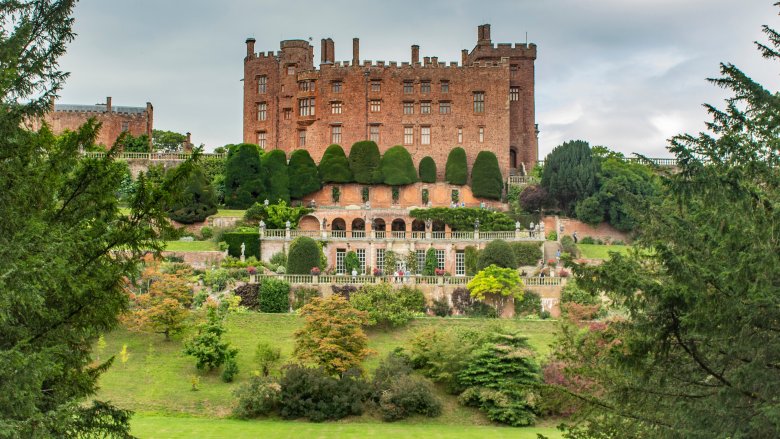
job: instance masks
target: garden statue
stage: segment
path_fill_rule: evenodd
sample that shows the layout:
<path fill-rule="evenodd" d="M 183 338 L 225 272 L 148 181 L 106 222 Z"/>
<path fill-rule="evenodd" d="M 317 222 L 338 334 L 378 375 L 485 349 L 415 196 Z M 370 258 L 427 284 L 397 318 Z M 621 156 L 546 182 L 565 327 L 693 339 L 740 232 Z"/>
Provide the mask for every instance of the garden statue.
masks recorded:
<path fill-rule="evenodd" d="M 242 242 L 241 247 L 241 254 L 240 259 L 242 262 L 245 261 L 245 244 L 246 243 Z"/>
<path fill-rule="evenodd" d="M 264 200 L 264 205 L 267 206 L 269 205 L 269 200 L 267 199 Z"/>
<path fill-rule="evenodd" d="M 521 226 L 521 225 L 519 221 L 516 221 L 515 226 L 515 230 L 518 231 L 520 230 Z"/>
<path fill-rule="evenodd" d="M 285 223 L 285 228 L 289 230 L 291 227 L 291 223 L 288 219 Z"/>

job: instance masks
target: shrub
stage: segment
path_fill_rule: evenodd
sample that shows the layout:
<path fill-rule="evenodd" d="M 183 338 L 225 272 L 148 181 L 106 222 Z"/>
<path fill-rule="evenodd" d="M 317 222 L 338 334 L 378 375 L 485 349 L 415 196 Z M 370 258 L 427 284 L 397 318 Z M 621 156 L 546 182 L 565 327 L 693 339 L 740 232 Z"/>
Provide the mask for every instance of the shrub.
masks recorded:
<path fill-rule="evenodd" d="M 285 152 L 279 149 L 275 149 L 263 154 L 262 158 L 265 192 L 265 196 L 270 202 L 275 203 L 282 201 L 289 204 L 290 200 L 289 185 L 290 185 L 287 167 L 287 160 Z"/>
<path fill-rule="evenodd" d="M 416 297 L 412 300 L 406 300 L 413 295 L 408 292 L 403 295 L 396 293 L 390 284 L 383 283 L 379 284 L 365 284 L 350 297 L 350 302 L 357 310 L 366 312 L 368 316 L 367 324 L 370 326 L 391 327 L 405 326 L 419 310 L 420 306 Z M 421 291 L 408 288 L 409 292 L 418 291 L 420 296 L 423 296 Z"/>
<path fill-rule="evenodd" d="M 260 259 L 259 232 L 255 231 L 249 232 L 240 231 L 238 232 L 227 232 L 222 235 L 222 240 L 228 244 L 228 255 L 238 258 L 241 256 L 241 244 L 245 244 L 245 257 L 253 257 Z"/>
<path fill-rule="evenodd" d="M 315 163 L 306 149 L 297 149 L 291 154 L 288 166 L 289 188 L 290 197 L 294 199 L 299 199 L 308 194 L 318 191 L 322 186 L 319 172 Z"/>
<path fill-rule="evenodd" d="M 472 246 L 467 246 L 464 250 L 464 262 L 467 276 L 475 276 L 478 270 L 477 267 L 478 265 L 479 251 L 476 247 Z"/>
<path fill-rule="evenodd" d="M 436 165 L 434 161 L 430 156 L 426 156 L 420 161 L 419 166 L 419 177 L 421 182 L 428 183 L 435 183 L 436 181 L 437 172 Z"/>
<path fill-rule="evenodd" d="M 235 289 L 234 292 L 235 295 L 241 298 L 240 305 L 255 311 L 259 310 L 259 302 L 258 298 L 259 284 L 245 284 Z"/>
<path fill-rule="evenodd" d="M 300 287 L 293 290 L 293 300 L 292 307 L 294 310 L 298 310 L 310 302 L 313 298 L 317 297 L 321 297 L 320 291 L 315 288 L 310 288 Z"/>
<path fill-rule="evenodd" d="M 272 255 L 272 256 L 269 261 L 272 264 L 277 266 L 282 265 L 286 266 L 287 264 L 287 255 L 282 251 L 281 251 Z"/>
<path fill-rule="evenodd" d="M 331 192 L 332 201 L 335 203 L 338 203 L 340 198 L 340 188 L 337 186 L 333 186 Z"/>
<path fill-rule="evenodd" d="M 574 257 L 579 256 L 579 251 L 572 237 L 568 235 L 566 235 L 561 238 L 561 242 L 562 252 L 568 253 Z"/>
<path fill-rule="evenodd" d="M 438 298 L 433 300 L 431 308 L 432 313 L 439 317 L 446 317 L 452 315 L 452 308 L 449 303 L 445 296 L 441 298 Z"/>
<path fill-rule="evenodd" d="M 247 210 L 244 215 L 244 219 L 257 225 L 262 219 L 268 229 L 282 229 L 286 228 L 286 222 L 289 221 L 291 228 L 297 228 L 300 218 L 314 210 L 300 206 L 291 207 L 284 201 L 279 201 L 267 206 L 263 203 L 256 203 Z"/>
<path fill-rule="evenodd" d="M 559 205 L 568 215 L 573 216 L 577 202 L 590 196 L 597 191 L 596 181 L 600 168 L 599 160 L 592 156 L 589 144 L 584 141 L 579 140 L 566 142 L 556 147 L 546 157 L 541 179 L 541 186 L 545 188 L 551 198 L 557 201 Z"/>
<path fill-rule="evenodd" d="M 265 191 L 262 176 L 262 168 L 260 156 L 260 151 L 256 145 L 250 144 L 238 144 L 230 147 L 225 166 L 225 203 L 228 207 L 236 209 L 245 209 L 252 205 L 261 195 Z"/>
<path fill-rule="evenodd" d="M 500 200 L 502 195 L 504 183 L 496 155 L 489 151 L 480 151 L 475 160 L 472 170 L 471 186 L 474 196 L 489 199 Z"/>
<path fill-rule="evenodd" d="M 597 225 L 605 220 L 605 214 L 604 209 L 597 195 L 594 195 L 579 201 L 575 204 L 575 209 L 576 218 L 587 224 L 593 225 Z"/>
<path fill-rule="evenodd" d="M 477 268 L 479 272 L 491 265 L 495 265 L 504 268 L 517 268 L 518 266 L 514 251 L 510 244 L 502 240 L 494 240 L 487 244 L 483 250 L 479 254 Z"/>
<path fill-rule="evenodd" d="M 426 251 L 425 258 L 425 265 L 423 269 L 423 275 L 427 276 L 431 276 L 435 275 L 435 272 L 438 267 L 438 261 L 435 249 L 430 248 Z"/>
<path fill-rule="evenodd" d="M 259 308 L 261 312 L 274 313 L 284 313 L 289 311 L 289 297 L 290 285 L 285 281 L 277 279 L 265 279 L 260 286 L 259 301 Z"/>
<path fill-rule="evenodd" d="M 513 242 L 515 243 L 510 244 L 515 256 L 518 266 L 524 266 L 535 265 L 543 256 L 542 251 L 539 244 L 532 243 Z"/>
<path fill-rule="evenodd" d="M 596 242 L 593 237 L 587 236 L 579 240 L 579 243 L 589 245 L 596 244 Z"/>
<path fill-rule="evenodd" d="M 417 172 L 415 168 L 410 153 L 401 145 L 396 145 L 387 150 L 382 158 L 380 167 L 383 178 L 383 182 L 388 185 L 394 186 L 411 184 L 417 181 Z"/>
<path fill-rule="evenodd" d="M 353 176 L 346 156 L 340 145 L 332 144 L 325 151 L 319 165 L 319 173 L 324 183 L 348 183 L 353 181 Z"/>
<path fill-rule="evenodd" d="M 417 331 L 410 342 L 409 354 L 411 363 L 414 368 L 420 370 L 422 374 L 436 382 L 443 383 L 450 393 L 456 394 L 463 390 L 457 379 L 457 375 L 470 361 L 471 354 L 480 346 L 486 335 L 475 329 L 456 326 L 443 327 L 429 326 Z"/>
<path fill-rule="evenodd" d="M 497 318 L 498 315 L 495 308 L 481 301 L 474 299 L 466 288 L 456 288 L 451 295 L 453 309 L 463 316 L 474 318 Z"/>
<path fill-rule="evenodd" d="M 201 237 L 201 239 L 206 240 L 208 240 L 212 238 L 214 234 L 214 232 L 213 228 L 209 227 L 202 227 L 200 231 Z"/>
<path fill-rule="evenodd" d="M 319 267 L 320 263 L 320 248 L 316 241 L 311 238 L 304 236 L 299 236 L 292 241 L 290 245 L 286 263 L 287 273 L 292 274 L 309 274 L 313 267 Z"/>
<path fill-rule="evenodd" d="M 227 286 L 231 278 L 228 269 L 220 268 L 215 270 L 209 270 L 205 271 L 203 275 L 203 279 L 205 286 L 209 287 L 212 291 L 216 292 L 224 290 Z"/>
<path fill-rule="evenodd" d="M 406 418 L 411 415 L 417 414 L 429 417 L 435 417 L 440 415 L 442 410 L 442 404 L 434 394 L 432 386 L 422 378 L 405 375 L 395 379 L 380 397 L 378 407 L 383 420 L 390 422 Z"/>
<path fill-rule="evenodd" d="M 349 165 L 355 182 L 362 184 L 369 184 L 382 183 L 383 180 L 380 165 L 381 156 L 377 144 L 372 141 L 361 141 L 353 144 L 350 150 L 349 157 Z"/>
<path fill-rule="evenodd" d="M 447 160 L 445 170 L 445 179 L 448 183 L 458 185 L 466 185 L 468 178 L 468 174 L 467 159 L 465 150 L 459 146 L 450 151 Z"/>
<path fill-rule="evenodd" d="M 169 212 L 169 217 L 175 221 L 185 224 L 190 224 L 203 221 L 209 216 L 217 213 L 217 202 L 215 193 L 200 168 L 196 167 L 190 175 L 183 188 L 180 199 L 172 206 Z"/>
<path fill-rule="evenodd" d="M 232 412 L 234 416 L 241 419 L 249 419 L 267 415 L 273 412 L 280 402 L 281 386 L 275 381 L 259 376 L 252 376 L 248 382 L 236 389 L 234 395 L 237 399 L 237 405 Z"/>
<path fill-rule="evenodd" d="M 221 338 L 225 332 L 222 321 L 216 310 L 211 307 L 208 312 L 208 320 L 198 328 L 198 333 L 192 338 L 185 343 L 184 354 L 192 356 L 196 358 L 196 367 L 200 370 L 212 370 L 219 367 L 228 361 L 234 359 L 239 350 L 231 348 L 229 343 Z"/>
<path fill-rule="evenodd" d="M 344 261 L 345 269 L 347 270 L 347 274 L 351 274 L 354 271 L 361 275 L 362 270 L 361 266 L 360 261 L 355 251 L 350 251 L 345 254 Z"/>
<path fill-rule="evenodd" d="M 523 189 L 518 198 L 519 204 L 522 209 L 527 212 L 535 212 L 540 210 L 549 204 L 549 195 L 543 187 L 539 185 L 528 185 Z"/>
<path fill-rule="evenodd" d="M 349 301 L 352 294 L 358 290 L 357 286 L 347 284 L 342 286 L 335 285 L 331 285 L 331 289 L 334 295 L 338 295 L 348 301 Z"/>
<path fill-rule="evenodd" d="M 547 236 L 547 240 L 552 241 L 556 241 L 557 239 L 557 232 L 555 231 L 551 231 Z"/>
<path fill-rule="evenodd" d="M 221 378 L 223 382 L 228 383 L 232 382 L 234 378 L 239 372 L 238 365 L 235 357 L 229 357 L 224 364 L 224 367 L 221 374 Z"/>
<path fill-rule="evenodd" d="M 363 405 L 368 393 L 368 386 L 356 373 L 346 373 L 342 378 L 334 378 L 321 368 L 308 368 L 297 365 L 287 366 L 280 383 L 281 387 L 280 400 L 280 414 L 282 418 L 289 419 L 307 418 L 313 422 L 319 422 L 339 419 L 352 415 L 361 415 L 363 411 Z"/>
<path fill-rule="evenodd" d="M 515 316 L 540 315 L 542 310 L 541 299 L 539 294 L 532 291 L 526 290 L 522 299 L 518 300 L 516 299 L 514 303 Z"/>
<path fill-rule="evenodd" d="M 427 205 L 429 201 L 429 190 L 424 188 L 421 192 L 421 200 L 423 205 Z"/>
<path fill-rule="evenodd" d="M 425 312 L 425 298 L 422 290 L 405 285 L 398 289 L 395 293 L 405 308 L 415 312 Z"/>
<path fill-rule="evenodd" d="M 281 361 L 281 352 L 280 348 L 261 341 L 257 345 L 255 350 L 254 359 L 258 366 L 262 375 L 266 378 Z"/>
<path fill-rule="evenodd" d="M 479 219 L 479 226 L 482 231 L 515 231 L 515 221 L 505 213 L 492 211 L 486 209 L 437 207 L 438 208 L 412 209 L 410 212 L 410 216 L 415 219 L 440 221 L 450 226 L 453 231 L 469 231 L 474 230 L 475 222 Z"/>

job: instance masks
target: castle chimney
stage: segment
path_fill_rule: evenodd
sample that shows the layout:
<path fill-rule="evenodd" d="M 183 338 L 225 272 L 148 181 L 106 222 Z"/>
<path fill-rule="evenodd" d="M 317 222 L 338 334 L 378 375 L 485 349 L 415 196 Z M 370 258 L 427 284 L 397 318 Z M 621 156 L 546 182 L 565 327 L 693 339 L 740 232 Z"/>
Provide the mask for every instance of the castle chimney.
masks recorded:
<path fill-rule="evenodd" d="M 321 64 L 323 64 L 327 63 L 328 55 L 328 45 L 326 39 L 322 38 L 324 39 L 321 39 Z"/>
<path fill-rule="evenodd" d="M 438 57 L 431 57 L 431 62 L 434 66 L 438 66 Z"/>
<path fill-rule="evenodd" d="M 411 61 L 412 65 L 419 63 L 419 45 L 412 45 L 411 48 Z"/>
<path fill-rule="evenodd" d="M 353 51 L 352 64 L 354 65 L 358 65 L 359 63 L 359 38 L 353 38 Z"/>
<path fill-rule="evenodd" d="M 111 113 L 112 111 L 112 99 L 110 96 L 106 98 L 106 111 L 107 113 Z"/>
<path fill-rule="evenodd" d="M 462 59 L 461 63 L 463 67 L 464 66 L 467 64 L 468 55 L 468 51 L 467 49 L 463 49 L 462 52 Z"/>
<path fill-rule="evenodd" d="M 491 45 L 490 24 L 484 24 L 479 26 L 478 27 L 478 38 L 477 45 Z"/>
<path fill-rule="evenodd" d="M 254 45 L 256 40 L 255 39 L 250 37 L 246 39 L 247 53 L 247 57 L 251 57 L 254 56 Z"/>
<path fill-rule="evenodd" d="M 192 133 L 188 132 L 186 134 L 186 140 L 184 145 L 183 146 L 184 151 L 189 152 L 193 151 L 192 150 L 191 134 Z"/>
<path fill-rule="evenodd" d="M 327 59 L 326 61 L 332 64 L 335 63 L 335 47 L 334 42 L 331 38 L 327 38 L 326 42 L 327 46 Z"/>
<path fill-rule="evenodd" d="M 424 65 L 427 66 L 430 64 L 430 57 L 427 56 L 423 58 L 424 60 Z"/>

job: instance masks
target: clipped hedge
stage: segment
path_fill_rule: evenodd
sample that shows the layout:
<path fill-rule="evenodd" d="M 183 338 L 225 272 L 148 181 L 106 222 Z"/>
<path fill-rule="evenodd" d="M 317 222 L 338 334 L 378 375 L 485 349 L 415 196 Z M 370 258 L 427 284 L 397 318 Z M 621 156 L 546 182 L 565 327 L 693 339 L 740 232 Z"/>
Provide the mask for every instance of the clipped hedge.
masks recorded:
<path fill-rule="evenodd" d="M 264 185 L 262 176 L 261 153 L 257 145 L 251 144 L 230 145 L 225 165 L 225 175 L 224 186 L 226 206 L 233 209 L 245 209 L 252 205 L 264 192 Z"/>
<path fill-rule="evenodd" d="M 420 181 L 427 183 L 436 183 L 437 170 L 436 165 L 434 161 L 430 156 L 426 156 L 420 161 L 419 166 L 419 173 Z"/>
<path fill-rule="evenodd" d="M 269 313 L 287 313 L 290 307 L 289 298 L 290 287 L 289 283 L 279 279 L 270 278 L 263 281 L 260 287 L 258 298 L 259 311 Z"/>
<path fill-rule="evenodd" d="M 542 251 L 539 244 L 533 243 L 513 242 L 515 243 L 510 244 L 515 255 L 518 266 L 526 266 L 535 265 L 543 256 Z"/>
<path fill-rule="evenodd" d="M 228 255 L 235 257 L 241 257 L 241 247 L 242 241 L 245 245 L 245 258 L 253 257 L 260 259 L 259 232 L 227 232 L 222 235 L 222 241 L 226 242 L 228 246 Z"/>
<path fill-rule="evenodd" d="M 482 151 L 477 154 L 472 170 L 472 180 L 471 184 L 473 195 L 477 197 L 497 200 L 501 199 L 504 183 L 497 159 L 494 153 L 487 151 Z"/>
<path fill-rule="evenodd" d="M 312 268 L 320 266 L 320 248 L 316 241 L 309 237 L 303 236 L 299 236 L 293 240 L 288 251 L 286 271 L 289 274 L 309 274 Z"/>
<path fill-rule="evenodd" d="M 450 151 L 446 164 L 445 171 L 445 179 L 449 184 L 466 185 L 468 178 L 468 172 L 466 152 L 462 147 L 456 147 Z"/>
<path fill-rule="evenodd" d="M 323 183 L 348 183 L 353 181 L 353 177 L 348 160 L 341 146 L 337 144 L 332 144 L 325 151 L 319 165 L 319 172 Z"/>
<path fill-rule="evenodd" d="M 516 256 L 510 244 L 502 240 L 493 240 L 485 246 L 485 247 L 479 254 L 477 268 L 480 271 L 491 265 L 495 265 L 504 268 L 510 268 L 514 269 L 518 267 Z"/>
<path fill-rule="evenodd" d="M 349 165 L 355 182 L 363 184 L 383 183 L 383 179 L 380 167 L 381 155 L 378 147 L 376 143 L 372 141 L 360 141 L 352 145 L 349 155 Z"/>
<path fill-rule="evenodd" d="M 283 201 L 288 204 L 290 200 L 289 185 L 289 180 L 287 166 L 287 158 L 285 152 L 279 149 L 276 149 L 266 153 L 262 157 L 262 165 L 264 172 L 265 197 L 272 203 Z"/>
<path fill-rule="evenodd" d="M 382 158 L 380 167 L 384 180 L 384 184 L 395 186 L 411 184 L 417 182 L 417 172 L 415 168 L 410 154 L 406 148 L 401 145 L 396 145 L 387 150 Z"/>
<path fill-rule="evenodd" d="M 322 186 L 318 168 L 307 150 L 303 149 L 298 149 L 291 154 L 288 167 L 289 187 L 290 198 L 299 199 L 308 194 L 319 190 Z"/>

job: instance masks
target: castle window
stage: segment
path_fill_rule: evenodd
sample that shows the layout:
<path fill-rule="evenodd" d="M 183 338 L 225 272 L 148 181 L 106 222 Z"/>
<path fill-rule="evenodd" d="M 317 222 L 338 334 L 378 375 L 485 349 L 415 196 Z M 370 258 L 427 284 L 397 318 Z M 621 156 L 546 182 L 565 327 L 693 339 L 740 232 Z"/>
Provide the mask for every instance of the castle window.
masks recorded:
<path fill-rule="evenodd" d="M 342 127 L 339 125 L 334 125 L 332 126 L 331 127 L 331 143 L 336 144 L 342 143 L 341 142 L 341 135 Z"/>
<path fill-rule="evenodd" d="M 257 142 L 258 146 L 262 149 L 265 149 L 266 145 L 266 141 L 267 133 L 264 131 L 262 131 L 257 133 Z"/>
<path fill-rule="evenodd" d="M 431 85 L 430 81 L 422 81 L 420 85 L 420 92 L 423 93 L 430 93 L 431 89 Z"/>
<path fill-rule="evenodd" d="M 484 141 L 484 134 L 485 130 L 484 127 L 479 127 L 478 132 L 478 138 L 480 143 L 483 143 Z"/>
<path fill-rule="evenodd" d="M 441 93 L 449 93 L 449 81 L 442 81 L 441 84 Z"/>
<path fill-rule="evenodd" d="M 315 116 L 315 98 L 302 98 L 304 99 L 299 99 L 298 103 L 299 109 L 299 116 Z"/>
<path fill-rule="evenodd" d="M 262 94 L 266 93 L 267 89 L 267 76 L 263 75 L 258 78 L 258 93 Z"/>
<path fill-rule="evenodd" d="M 376 142 L 374 143 L 379 143 L 380 139 L 380 129 L 379 125 L 371 125 L 369 128 L 369 140 Z"/>
<path fill-rule="evenodd" d="M 409 94 L 413 93 L 414 86 L 412 81 L 404 81 L 403 86 L 403 90 L 404 94 Z"/>
<path fill-rule="evenodd" d="M 484 113 L 484 106 L 485 96 L 484 92 L 479 91 L 481 92 L 474 92 L 473 95 L 474 112 L 477 113 Z"/>
<path fill-rule="evenodd" d="M 376 80 L 372 80 L 374 81 L 371 81 L 371 92 L 380 92 L 381 90 L 381 82 Z"/>
<path fill-rule="evenodd" d="M 455 272 L 455 276 L 465 276 L 466 272 L 465 267 L 465 251 L 461 250 L 456 251 Z"/>
<path fill-rule="evenodd" d="M 422 274 L 425 266 L 426 251 L 424 250 L 416 250 L 417 262 L 417 273 L 414 274 Z"/>
<path fill-rule="evenodd" d="M 336 271 L 339 275 L 340 274 L 344 273 L 346 269 L 345 262 L 346 249 L 337 249 L 336 252 L 336 263 L 335 265 Z"/>
<path fill-rule="evenodd" d="M 366 249 L 356 249 L 356 253 L 360 264 L 359 273 L 363 273 L 365 272 L 366 264 Z"/>
<path fill-rule="evenodd" d="M 292 112 L 290 108 L 285 108 L 283 111 L 283 118 L 286 120 L 290 120 L 291 118 L 291 114 Z"/>
<path fill-rule="evenodd" d="M 299 91 L 314 91 L 315 89 L 315 82 L 312 80 L 308 80 L 306 81 L 302 81 L 298 82 L 298 85 Z"/>
<path fill-rule="evenodd" d="M 451 103 L 448 101 L 441 101 L 443 102 L 439 102 L 439 106 L 440 114 L 450 114 L 451 112 Z"/>
<path fill-rule="evenodd" d="M 445 258 L 445 250 L 441 250 L 437 249 L 435 250 L 437 261 L 437 268 L 444 270 Z"/>
<path fill-rule="evenodd" d="M 333 81 L 331 84 L 332 92 L 335 93 L 341 93 L 342 91 L 342 82 L 340 81 Z"/>
<path fill-rule="evenodd" d="M 407 115 L 414 114 L 414 103 L 412 102 L 403 102 L 403 114 Z"/>
<path fill-rule="evenodd" d="M 263 102 L 258 104 L 258 120 L 261 121 L 265 121 L 267 118 L 267 103 Z"/>
<path fill-rule="evenodd" d="M 430 101 L 420 102 L 420 113 L 423 114 L 430 114 L 431 112 L 431 103 Z"/>
<path fill-rule="evenodd" d="M 519 70 L 517 65 L 510 65 L 510 76 L 512 77 L 516 77 L 518 73 Z"/>
<path fill-rule="evenodd" d="M 381 111 L 381 100 L 371 100 L 370 103 L 370 112 L 375 113 L 376 113 Z"/>
<path fill-rule="evenodd" d="M 384 270 L 385 256 L 385 249 L 376 249 L 375 266 L 380 270 Z"/>
<path fill-rule="evenodd" d="M 295 67 L 294 65 L 290 65 L 288 66 L 287 67 L 287 75 L 294 75 L 295 73 Z"/>
<path fill-rule="evenodd" d="M 457 130 L 457 142 L 458 144 L 462 144 L 463 142 L 463 129 L 462 127 L 458 127 Z"/>
<path fill-rule="evenodd" d="M 413 127 L 404 127 L 404 145 L 412 145 L 413 143 L 414 138 L 413 131 Z"/>
<path fill-rule="evenodd" d="M 331 102 L 331 113 L 334 114 L 342 114 L 342 102 Z"/>
<path fill-rule="evenodd" d="M 431 141 L 431 128 L 428 126 L 423 126 L 420 130 L 421 140 L 421 144 L 424 145 L 430 145 Z"/>
<path fill-rule="evenodd" d="M 129 122 L 125 121 L 123 121 L 121 125 L 121 131 L 124 132 L 129 131 Z"/>
<path fill-rule="evenodd" d="M 298 133 L 298 146 L 301 147 L 305 147 L 306 145 L 306 131 L 304 130 L 299 130 Z"/>
<path fill-rule="evenodd" d="M 519 99 L 519 87 L 510 87 L 510 94 L 509 92 L 510 97 L 510 101 L 518 101 Z"/>

